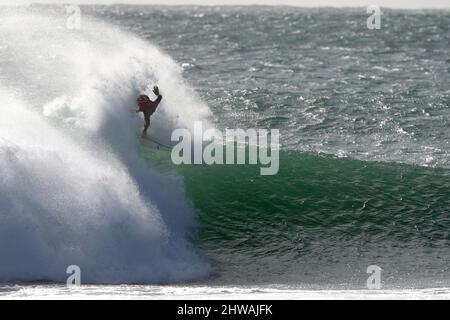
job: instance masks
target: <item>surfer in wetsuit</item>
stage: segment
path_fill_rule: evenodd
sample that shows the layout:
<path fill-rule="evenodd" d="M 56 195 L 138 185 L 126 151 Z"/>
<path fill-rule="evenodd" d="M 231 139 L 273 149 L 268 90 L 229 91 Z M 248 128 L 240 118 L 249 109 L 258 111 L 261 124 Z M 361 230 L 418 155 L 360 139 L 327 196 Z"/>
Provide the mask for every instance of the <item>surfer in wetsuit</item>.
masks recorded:
<path fill-rule="evenodd" d="M 157 97 L 156 101 L 151 101 L 149 97 L 146 95 L 140 95 L 137 100 L 137 103 L 139 107 L 139 110 L 135 111 L 138 112 L 136 113 L 143 112 L 145 121 L 145 125 L 142 133 L 142 137 L 145 137 L 147 135 L 147 131 L 150 125 L 150 117 L 156 110 L 158 106 L 162 99 L 162 95 L 160 94 L 158 86 L 154 86 L 153 91 L 153 92 Z"/>

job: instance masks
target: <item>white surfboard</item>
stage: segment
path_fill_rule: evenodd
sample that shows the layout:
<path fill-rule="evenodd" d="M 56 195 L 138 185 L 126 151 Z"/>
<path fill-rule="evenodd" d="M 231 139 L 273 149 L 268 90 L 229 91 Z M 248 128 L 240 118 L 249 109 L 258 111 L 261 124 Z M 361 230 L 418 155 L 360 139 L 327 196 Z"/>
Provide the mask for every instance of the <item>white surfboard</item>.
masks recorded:
<path fill-rule="evenodd" d="M 161 143 L 147 136 L 145 137 L 141 137 L 140 141 L 142 145 L 143 145 L 148 148 L 153 149 L 167 151 L 171 151 L 172 149 L 173 148 L 169 146 Z"/>

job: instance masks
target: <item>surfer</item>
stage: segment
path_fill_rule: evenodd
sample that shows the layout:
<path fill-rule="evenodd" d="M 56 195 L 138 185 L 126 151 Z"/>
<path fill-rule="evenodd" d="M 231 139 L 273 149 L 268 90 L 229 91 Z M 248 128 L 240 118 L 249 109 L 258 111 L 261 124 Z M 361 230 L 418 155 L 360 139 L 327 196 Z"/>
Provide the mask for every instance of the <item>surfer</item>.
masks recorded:
<path fill-rule="evenodd" d="M 160 94 L 158 86 L 154 86 L 153 91 L 153 92 L 157 97 L 156 101 L 151 101 L 149 97 L 146 95 L 140 95 L 137 100 L 137 103 L 140 109 L 136 111 L 136 113 L 143 112 L 145 121 L 145 125 L 142 133 L 142 137 L 145 137 L 147 135 L 147 131 L 150 126 L 150 119 L 151 115 L 155 112 L 158 106 L 162 99 L 162 95 Z"/>

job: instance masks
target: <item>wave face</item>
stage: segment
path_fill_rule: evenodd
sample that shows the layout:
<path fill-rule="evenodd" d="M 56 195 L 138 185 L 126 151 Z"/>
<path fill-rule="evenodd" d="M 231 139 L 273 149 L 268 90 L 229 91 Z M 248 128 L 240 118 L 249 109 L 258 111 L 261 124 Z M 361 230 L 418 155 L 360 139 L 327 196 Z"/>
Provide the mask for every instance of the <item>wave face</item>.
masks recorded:
<path fill-rule="evenodd" d="M 449 170 L 399 164 L 368 162 L 292 151 L 280 153 L 280 171 L 278 175 L 269 177 L 259 176 L 257 166 L 240 166 L 231 170 L 225 166 L 197 167 L 188 166 L 182 168 L 185 179 L 186 191 L 196 206 L 202 224 L 198 244 L 216 267 L 219 275 L 213 280 L 218 284 L 230 284 L 237 283 L 250 285 L 277 284 L 306 287 L 365 288 L 367 276 L 366 271 L 367 267 L 374 264 L 383 268 L 383 288 L 449 286 L 450 240 L 449 198 L 450 174 Z"/>
<path fill-rule="evenodd" d="M 157 283 L 192 280 L 207 276 L 210 271 L 209 265 L 196 255 L 186 239 L 194 221 L 192 208 L 185 199 L 183 181 L 176 177 L 162 177 L 138 157 L 138 130 L 143 121 L 134 115 L 136 95 L 143 91 L 149 93 L 154 83 L 159 84 L 163 92 L 169 92 L 154 119 L 153 129 L 163 141 L 174 127 L 190 127 L 194 120 L 208 121 L 209 110 L 183 81 L 178 65 L 169 57 L 150 44 L 115 28 L 83 17 L 81 30 L 70 30 L 65 27 L 64 7 L 41 13 L 39 8 L 1 9 L 0 50 L 0 206 L 0 281 L 65 281 L 67 266 L 75 265 L 81 266 L 83 282 L 111 283 L 136 282 Z"/>

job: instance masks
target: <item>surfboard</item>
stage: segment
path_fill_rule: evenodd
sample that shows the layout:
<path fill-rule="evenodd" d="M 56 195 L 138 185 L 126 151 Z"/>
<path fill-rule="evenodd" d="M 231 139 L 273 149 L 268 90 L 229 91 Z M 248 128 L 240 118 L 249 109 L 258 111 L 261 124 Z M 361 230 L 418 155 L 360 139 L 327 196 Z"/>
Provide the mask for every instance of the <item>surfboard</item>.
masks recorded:
<path fill-rule="evenodd" d="M 141 137 L 140 140 L 141 144 L 146 147 L 152 149 L 167 151 L 171 151 L 172 149 L 173 148 L 169 146 L 159 142 L 158 141 L 147 136 L 145 137 Z"/>

